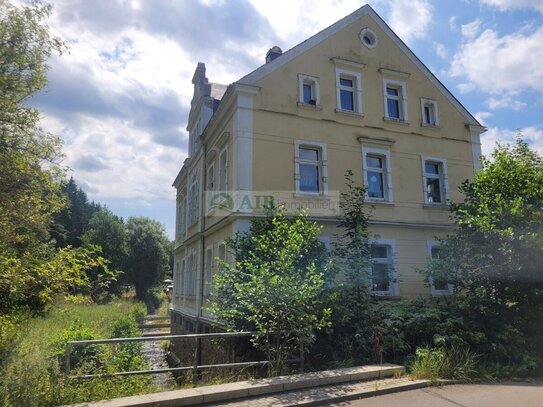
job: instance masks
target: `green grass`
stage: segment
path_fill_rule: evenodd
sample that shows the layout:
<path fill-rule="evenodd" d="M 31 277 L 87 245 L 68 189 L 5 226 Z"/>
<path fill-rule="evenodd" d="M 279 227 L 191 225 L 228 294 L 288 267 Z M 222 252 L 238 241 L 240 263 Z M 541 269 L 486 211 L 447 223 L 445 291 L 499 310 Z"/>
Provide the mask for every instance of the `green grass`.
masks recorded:
<path fill-rule="evenodd" d="M 410 377 L 413 379 L 427 379 L 436 383 L 439 379 L 451 379 L 465 381 L 469 381 L 477 374 L 476 365 L 477 355 L 469 349 L 451 346 L 450 347 L 434 348 L 426 347 L 418 348 L 416 352 L 416 356 L 411 368 Z"/>
<path fill-rule="evenodd" d="M 27 328 L 19 335 L 16 347 L 3 362 L 0 384 L 0 406 L 51 406 L 119 397 L 150 392 L 156 390 L 151 377 L 135 376 L 129 377 L 86 380 L 69 380 L 63 369 L 62 351 L 65 341 L 77 337 L 111 338 L 114 330 L 123 330 L 132 335 L 135 322 L 134 314 L 142 306 L 129 300 L 121 300 L 105 305 L 67 303 L 25 323 Z M 93 350 L 95 357 L 92 362 L 84 361 L 86 357 L 80 357 L 81 363 L 71 374 L 82 372 L 108 372 L 145 367 L 137 347 L 117 349 L 105 345 Z M 79 359 L 74 356 L 74 363 Z"/>

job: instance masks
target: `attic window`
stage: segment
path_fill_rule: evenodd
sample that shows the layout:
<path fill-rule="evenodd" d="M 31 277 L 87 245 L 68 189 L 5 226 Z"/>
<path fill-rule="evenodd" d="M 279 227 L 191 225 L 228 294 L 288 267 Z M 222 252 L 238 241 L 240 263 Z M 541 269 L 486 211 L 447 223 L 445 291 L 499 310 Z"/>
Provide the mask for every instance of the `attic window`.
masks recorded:
<path fill-rule="evenodd" d="M 376 47 L 378 41 L 377 38 L 376 34 L 369 28 L 365 28 L 360 31 L 359 37 L 361 42 L 367 47 L 371 49 L 375 47 Z"/>

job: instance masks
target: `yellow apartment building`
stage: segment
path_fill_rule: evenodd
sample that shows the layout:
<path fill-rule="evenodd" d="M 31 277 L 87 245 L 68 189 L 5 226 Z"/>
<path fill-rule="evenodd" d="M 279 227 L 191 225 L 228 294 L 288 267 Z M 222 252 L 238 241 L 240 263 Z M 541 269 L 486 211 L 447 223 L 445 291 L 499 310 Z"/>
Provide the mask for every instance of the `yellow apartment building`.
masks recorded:
<path fill-rule="evenodd" d="M 194 91 L 188 122 L 189 154 L 173 184 L 177 191 L 177 204 L 172 325 L 173 331 L 192 331 L 204 329 L 213 319 L 205 310 L 217 258 L 233 261 L 224 244 L 225 239 L 249 228 L 251 217 L 262 216 L 262 207 L 271 198 L 294 212 L 303 206 L 322 227 L 322 240 L 327 244 L 337 231 L 339 193 L 344 189 L 344 172 L 352 170 L 357 181 L 368 188 L 366 200 L 372 212 L 370 231 L 375 245 L 372 292 L 377 296 L 396 297 L 438 296 L 450 294 L 451 287 L 443 282 L 428 286 L 415 268 L 422 266 L 437 252 L 436 238 L 446 235 L 452 228 L 446 204 L 447 200 L 460 200 L 459 185 L 471 177 L 480 164 L 480 134 L 486 130 L 370 7 L 366 5 L 284 53 L 276 46 L 268 51 L 265 64 L 228 86 L 209 83 L 204 63 L 198 63 L 193 79 Z M 393 278 L 386 279 L 379 264 L 393 264 Z"/>

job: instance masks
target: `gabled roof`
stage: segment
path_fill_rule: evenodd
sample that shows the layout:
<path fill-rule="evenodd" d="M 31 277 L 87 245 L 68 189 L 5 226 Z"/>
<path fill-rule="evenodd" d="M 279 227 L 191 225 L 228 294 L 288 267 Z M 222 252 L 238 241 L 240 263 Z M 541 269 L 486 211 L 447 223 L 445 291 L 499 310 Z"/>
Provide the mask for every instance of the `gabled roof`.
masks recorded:
<path fill-rule="evenodd" d="M 258 81 L 289 62 L 295 58 L 309 50 L 357 20 L 363 16 L 370 16 L 376 23 L 406 55 L 426 76 L 459 111 L 466 119 L 469 125 L 483 127 L 475 118 L 456 98 L 392 30 L 378 14 L 368 4 L 364 6 L 325 29 L 313 36 L 285 52 L 279 57 L 263 65 L 247 75 L 238 80 L 237 83 L 253 85 Z"/>

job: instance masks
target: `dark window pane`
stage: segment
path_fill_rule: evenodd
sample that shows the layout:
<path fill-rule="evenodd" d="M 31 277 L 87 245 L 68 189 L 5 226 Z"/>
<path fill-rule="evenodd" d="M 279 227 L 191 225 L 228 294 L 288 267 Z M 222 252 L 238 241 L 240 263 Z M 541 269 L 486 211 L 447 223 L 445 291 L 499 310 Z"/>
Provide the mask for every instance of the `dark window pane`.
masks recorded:
<path fill-rule="evenodd" d="M 369 171 L 367 172 L 368 184 L 368 198 L 384 198 L 384 191 L 383 174 L 378 172 Z"/>
<path fill-rule="evenodd" d="M 380 263 L 378 264 L 372 264 L 372 291 L 389 291 L 389 280 L 388 265 Z"/>
<path fill-rule="evenodd" d="M 440 167 L 439 164 L 435 163 L 425 163 L 425 172 L 428 174 L 440 174 L 439 167 Z"/>
<path fill-rule="evenodd" d="M 341 78 L 340 79 L 340 84 L 343 86 L 353 87 L 353 81 L 349 79 Z"/>
<path fill-rule="evenodd" d="M 318 165 L 300 164 L 300 191 L 305 192 L 319 192 L 319 169 Z"/>
<path fill-rule="evenodd" d="M 400 118 L 399 107 L 399 101 L 394 99 L 387 99 L 388 115 L 388 117 L 392 118 L 396 118 L 398 119 Z"/>
<path fill-rule="evenodd" d="M 435 290 L 448 290 L 448 281 L 444 278 L 437 278 L 437 277 L 433 279 L 433 285 Z"/>
<path fill-rule="evenodd" d="M 434 259 L 440 259 L 440 248 L 436 246 L 435 246 L 431 248 L 431 258 Z"/>
<path fill-rule="evenodd" d="M 380 157 L 370 156 L 368 155 L 366 159 L 366 162 L 368 167 L 377 168 L 383 168 L 383 162 L 382 164 L 383 159 Z"/>
<path fill-rule="evenodd" d="M 300 148 L 299 150 L 299 156 L 301 159 L 314 160 L 316 160 L 315 161 L 319 159 L 318 154 L 318 149 Z"/>
<path fill-rule="evenodd" d="M 428 202 L 433 203 L 440 203 L 442 202 L 440 180 L 437 178 L 428 178 L 426 182 L 426 186 L 428 199 Z"/>
<path fill-rule="evenodd" d="M 424 106 L 424 122 L 427 124 L 434 124 L 432 118 L 431 110 L 430 106 Z"/>
<path fill-rule="evenodd" d="M 353 91 L 341 90 L 340 93 L 341 109 L 345 110 L 354 111 L 354 104 Z"/>
<path fill-rule="evenodd" d="M 398 96 L 399 92 L 398 94 L 398 89 L 394 88 L 387 87 L 387 94 L 393 96 Z"/>
<path fill-rule="evenodd" d="M 388 253 L 387 246 L 378 245 L 375 245 L 371 246 L 371 257 L 374 258 L 379 258 L 384 259 L 388 258 Z"/>
<path fill-rule="evenodd" d="M 309 104 L 312 99 L 314 99 L 312 96 L 312 89 L 311 85 L 305 84 L 303 86 L 303 102 Z"/>

